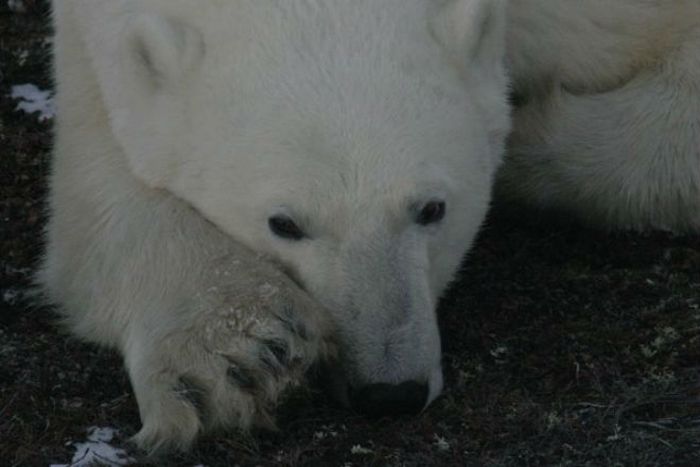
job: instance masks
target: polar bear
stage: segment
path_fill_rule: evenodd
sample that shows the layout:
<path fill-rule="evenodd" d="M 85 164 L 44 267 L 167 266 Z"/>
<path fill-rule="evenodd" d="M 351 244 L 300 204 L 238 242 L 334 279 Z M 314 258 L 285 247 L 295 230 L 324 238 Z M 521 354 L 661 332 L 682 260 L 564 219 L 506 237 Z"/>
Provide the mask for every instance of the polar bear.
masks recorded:
<path fill-rule="evenodd" d="M 498 177 L 497 196 L 507 202 L 528 203 L 534 206 L 563 210 L 597 226 L 619 229 L 660 229 L 684 232 L 700 230 L 700 3 L 696 0 L 509 0 L 508 45 L 508 66 L 519 105 L 514 112 L 513 129 L 504 166 Z"/>
<path fill-rule="evenodd" d="M 120 350 L 131 380 L 144 426 L 134 439 L 147 450 L 186 449 L 203 430 L 270 424 L 275 402 L 284 388 L 297 383 L 313 361 L 328 359 L 338 397 L 362 412 L 389 413 L 420 410 L 436 397 L 443 386 L 435 305 L 484 218 L 510 126 L 508 93 L 514 91 L 516 104 L 506 162 L 497 175 L 496 192 L 502 199 L 567 210 L 605 227 L 697 230 L 700 226 L 700 93 L 700 6 L 696 0 L 353 0 L 58 0 L 54 2 L 57 120 L 46 257 L 39 278 L 76 335 Z"/>
<path fill-rule="evenodd" d="M 186 449 L 203 430 L 268 425 L 277 396 L 318 359 L 328 359 L 339 397 L 361 412 L 390 413 L 421 410 L 441 391 L 440 343 L 434 307 L 482 223 L 510 124 L 505 67 L 505 0 L 55 0 L 54 7 L 57 118 L 46 257 L 39 277 L 52 301 L 58 304 L 70 328 L 80 337 L 120 350 L 134 389 L 143 426 L 134 439 L 146 450 Z"/>

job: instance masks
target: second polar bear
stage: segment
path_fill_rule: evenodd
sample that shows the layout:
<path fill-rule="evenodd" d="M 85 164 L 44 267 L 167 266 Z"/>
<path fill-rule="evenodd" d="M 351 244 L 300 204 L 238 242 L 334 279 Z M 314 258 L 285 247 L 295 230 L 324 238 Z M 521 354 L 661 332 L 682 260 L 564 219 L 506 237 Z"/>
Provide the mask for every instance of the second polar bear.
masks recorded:
<path fill-rule="evenodd" d="M 499 176 L 498 195 L 505 200 L 573 213 L 580 219 L 605 228 L 661 229 L 683 232 L 700 230 L 700 3 L 696 0 L 509 0 L 508 63 L 519 103 L 514 113 L 514 131 L 511 137 L 506 162 Z"/>

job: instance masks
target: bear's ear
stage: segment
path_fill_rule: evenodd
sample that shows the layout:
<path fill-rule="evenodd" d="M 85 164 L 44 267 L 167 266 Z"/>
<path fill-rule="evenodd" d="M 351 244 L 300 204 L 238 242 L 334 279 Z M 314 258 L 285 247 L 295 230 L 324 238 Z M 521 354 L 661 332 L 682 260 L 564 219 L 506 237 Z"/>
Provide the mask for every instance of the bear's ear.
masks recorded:
<path fill-rule="evenodd" d="M 86 6 L 83 12 L 84 38 L 108 114 L 113 135 L 126 154 L 129 167 L 135 176 L 151 187 L 165 188 L 178 168 L 177 149 L 183 145 L 178 139 L 182 133 L 187 93 L 186 89 L 199 66 L 204 53 L 203 40 L 198 31 L 191 27 L 158 14 L 147 12 L 133 12 L 123 6 L 128 2 L 102 1 L 103 7 Z M 109 22 L 99 16 L 100 12 L 105 15 L 110 12 Z"/>
<path fill-rule="evenodd" d="M 493 155 L 493 168 L 497 167 L 503 152 L 505 139 L 510 127 L 510 109 L 506 98 L 509 85 L 506 70 L 506 40 L 507 0 L 448 0 L 435 17 L 432 26 L 436 38 L 441 43 L 464 77 L 472 83 L 475 101 L 481 104 L 482 112 L 481 116 L 488 131 Z"/>
<path fill-rule="evenodd" d="M 151 14 L 141 14 L 131 20 L 124 58 L 137 68 L 135 72 L 139 73 L 146 82 L 141 84 L 150 84 L 153 92 L 165 87 L 177 87 L 197 65 L 203 53 L 203 46 L 200 34 L 196 30 L 166 18 Z"/>
<path fill-rule="evenodd" d="M 505 55 L 506 13 L 506 6 L 507 0 L 448 0 L 448 4 L 444 5 L 432 21 L 433 32 L 438 40 L 458 62 L 459 66 L 470 73 L 486 73 L 494 76 L 481 76 L 493 79 L 500 78 L 503 74 Z"/>

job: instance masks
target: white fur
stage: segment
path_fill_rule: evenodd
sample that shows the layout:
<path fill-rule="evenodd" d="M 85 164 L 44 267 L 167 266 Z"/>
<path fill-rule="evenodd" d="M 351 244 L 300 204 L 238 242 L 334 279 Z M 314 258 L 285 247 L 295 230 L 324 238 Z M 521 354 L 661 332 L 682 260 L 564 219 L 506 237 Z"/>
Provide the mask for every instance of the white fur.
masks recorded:
<path fill-rule="evenodd" d="M 510 0 L 508 39 L 508 59 L 516 92 L 525 104 L 514 113 L 514 132 L 510 140 L 509 155 L 500 176 L 499 194 L 507 199 L 566 210 L 585 220 L 607 228 L 666 229 L 677 231 L 697 231 L 700 227 L 700 3 L 696 0 Z"/>
<path fill-rule="evenodd" d="M 202 429 L 264 423 L 280 391 L 297 380 L 312 361 L 328 353 L 327 336 L 338 342 L 339 368 L 350 384 L 393 383 L 411 380 L 429 381 L 431 401 L 441 390 L 440 345 L 434 307 L 484 217 L 509 126 L 504 65 L 504 0 L 295 0 L 58 0 L 54 2 L 56 34 L 55 55 L 58 112 L 47 252 L 41 279 L 75 332 L 96 342 L 117 347 L 123 353 L 139 405 L 143 426 L 136 438 L 144 448 L 187 447 Z M 267 225 L 268 218 L 282 212 L 294 218 L 309 236 L 298 243 L 274 237 Z M 416 210 L 432 199 L 445 200 L 448 214 L 440 224 L 426 227 L 415 224 Z M 283 348 L 289 360 L 279 368 L 270 350 Z"/>

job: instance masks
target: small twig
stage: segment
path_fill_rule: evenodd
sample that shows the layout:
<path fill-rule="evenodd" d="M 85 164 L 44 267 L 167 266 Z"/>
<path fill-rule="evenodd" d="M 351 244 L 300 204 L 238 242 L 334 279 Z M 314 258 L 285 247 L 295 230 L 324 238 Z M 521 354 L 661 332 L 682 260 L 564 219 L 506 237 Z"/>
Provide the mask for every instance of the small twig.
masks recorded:
<path fill-rule="evenodd" d="M 636 421 L 631 423 L 634 425 L 654 428 L 660 430 L 671 432 L 680 432 L 689 433 L 700 432 L 700 429 L 690 428 L 673 428 L 665 426 L 663 424 L 656 422 Z"/>
<path fill-rule="evenodd" d="M 9 401 L 4 405 L 2 409 L 0 409 L 0 416 L 2 416 L 9 407 L 14 402 L 17 397 L 17 393 L 13 394 Z"/>
<path fill-rule="evenodd" d="M 588 402 L 579 402 L 573 405 L 577 406 L 594 408 L 605 409 L 609 409 L 614 407 L 614 405 L 608 404 L 604 404 Z"/>

